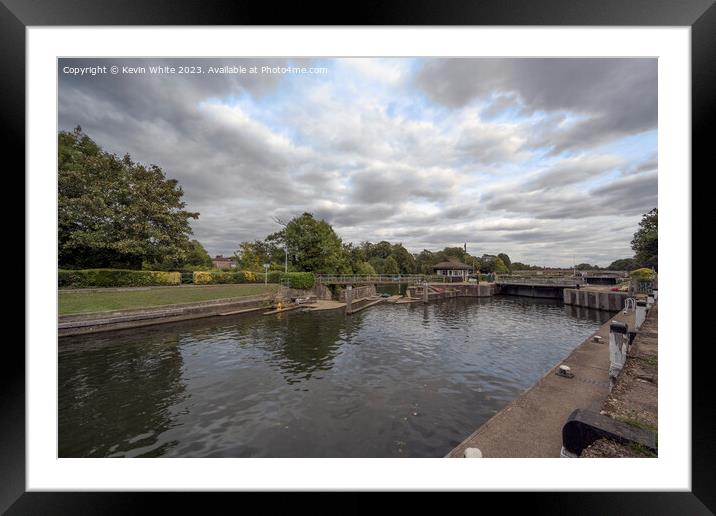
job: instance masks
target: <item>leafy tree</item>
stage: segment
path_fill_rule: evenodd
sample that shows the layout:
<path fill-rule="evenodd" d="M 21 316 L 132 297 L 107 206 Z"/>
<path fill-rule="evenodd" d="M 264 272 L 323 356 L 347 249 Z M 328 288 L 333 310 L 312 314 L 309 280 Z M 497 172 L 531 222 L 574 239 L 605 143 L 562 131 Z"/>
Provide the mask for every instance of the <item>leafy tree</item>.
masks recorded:
<path fill-rule="evenodd" d="M 192 266 L 199 266 L 212 267 L 212 259 L 206 250 L 198 240 L 190 240 L 189 247 L 185 261 L 185 265 Z"/>
<path fill-rule="evenodd" d="M 633 258 L 627 258 L 623 259 L 619 259 L 612 262 L 607 268 L 608 270 L 619 271 L 630 271 L 638 268 L 636 263 Z"/>
<path fill-rule="evenodd" d="M 658 210 L 656 207 L 643 216 L 639 224 L 639 229 L 634 235 L 631 246 L 635 253 L 634 259 L 637 266 L 658 269 Z"/>
<path fill-rule="evenodd" d="M 381 274 L 384 273 L 384 265 L 385 261 L 383 258 L 377 257 L 372 257 L 374 258 L 370 258 L 369 263 L 373 268 L 376 272 L 377 274 Z"/>
<path fill-rule="evenodd" d="M 155 165 L 146 166 L 133 162 L 128 154 L 121 158 L 103 151 L 79 126 L 72 132 L 59 132 L 58 137 L 58 243 L 59 263 L 61 267 L 83 268 L 115 267 L 140 269 L 143 262 L 155 263 L 166 261 L 179 263 L 184 261 L 190 249 L 189 236 L 192 232 L 188 219 L 198 219 L 198 213 L 186 211 L 182 189 L 174 179 L 167 179 L 161 168 Z"/>
<path fill-rule="evenodd" d="M 292 270 L 299 271 L 322 273 L 340 273 L 349 269 L 349 265 L 343 251 L 342 241 L 327 222 L 323 220 L 316 220 L 311 213 L 304 213 L 285 224 L 284 229 L 267 237 L 267 242 L 274 244 L 279 243 L 288 245 L 289 262 Z"/>
<path fill-rule="evenodd" d="M 480 264 L 480 268 L 481 272 L 486 273 L 490 273 L 497 272 L 496 269 L 498 257 L 493 255 L 483 254 L 479 260 Z M 502 264 L 504 267 L 504 262 Z"/>
<path fill-rule="evenodd" d="M 390 255 L 398 263 L 399 273 L 406 274 L 410 274 L 415 273 L 416 265 L 413 255 L 401 244 L 394 244 Z"/>
<path fill-rule="evenodd" d="M 431 268 L 435 263 L 439 263 L 434 253 L 428 250 L 424 250 L 419 253 L 414 255 L 415 261 L 415 268 L 417 273 L 422 274 L 432 274 Z"/>
<path fill-rule="evenodd" d="M 393 256 L 389 256 L 384 260 L 383 274 L 400 274 L 400 269 L 397 262 Z"/>
<path fill-rule="evenodd" d="M 587 263 L 581 263 L 573 267 L 577 270 L 592 270 L 600 268 L 596 265 L 591 265 Z"/>
<path fill-rule="evenodd" d="M 510 259 L 508 255 L 504 253 L 501 253 L 496 256 L 501 260 L 508 270 L 509 271 L 513 270 L 512 269 L 512 264 Z"/>
<path fill-rule="evenodd" d="M 494 265 L 494 272 L 498 274 L 505 274 L 509 273 L 509 269 L 508 268 L 502 259 L 498 256 L 495 258 Z"/>
<path fill-rule="evenodd" d="M 376 275 L 376 270 L 367 262 L 363 261 L 358 263 L 354 273 L 364 275 Z"/>
<path fill-rule="evenodd" d="M 244 241 L 239 244 L 239 249 L 234 253 L 237 259 L 237 263 L 240 270 L 247 270 L 256 272 L 260 272 L 264 271 L 263 264 L 270 263 L 270 269 L 277 270 L 284 270 L 285 251 L 280 247 L 270 242 L 257 240 L 253 242 Z"/>
<path fill-rule="evenodd" d="M 382 241 L 376 244 L 372 244 L 368 243 L 368 257 L 376 257 L 380 258 L 385 259 L 393 253 L 393 247 L 388 241 Z"/>

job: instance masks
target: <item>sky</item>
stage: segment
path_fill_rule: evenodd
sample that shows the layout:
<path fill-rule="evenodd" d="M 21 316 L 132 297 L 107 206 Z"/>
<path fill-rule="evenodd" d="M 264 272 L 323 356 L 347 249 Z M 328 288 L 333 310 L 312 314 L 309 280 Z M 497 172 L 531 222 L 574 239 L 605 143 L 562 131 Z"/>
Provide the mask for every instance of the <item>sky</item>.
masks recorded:
<path fill-rule="evenodd" d="M 306 211 L 329 222 L 344 242 L 381 241 L 403 244 L 411 253 L 465 244 L 472 255 L 507 253 L 513 262 L 565 267 L 584 262 L 602 266 L 633 255 L 630 244 L 642 215 L 657 206 L 657 59 L 615 58 L 528 59 L 524 58 L 386 58 L 302 59 L 194 58 L 190 59 L 59 59 L 59 130 L 71 130 L 78 125 L 105 150 L 147 164 L 156 164 L 181 184 L 188 210 L 201 213 L 192 224 L 194 235 L 211 254 L 232 255 L 242 241 L 260 240 L 282 228 L 275 219 L 287 220 Z M 153 66 L 174 66 L 174 73 L 153 73 Z"/>

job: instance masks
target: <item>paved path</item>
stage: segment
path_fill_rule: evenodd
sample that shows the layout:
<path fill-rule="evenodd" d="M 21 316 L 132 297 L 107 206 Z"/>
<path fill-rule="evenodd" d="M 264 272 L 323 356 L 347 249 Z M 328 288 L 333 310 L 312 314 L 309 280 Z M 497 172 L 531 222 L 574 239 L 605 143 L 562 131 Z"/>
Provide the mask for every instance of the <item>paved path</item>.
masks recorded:
<path fill-rule="evenodd" d="M 502 458 L 559 457 L 562 443 L 561 429 L 573 409 L 584 408 L 599 411 L 599 407 L 609 392 L 608 370 L 609 366 L 609 347 L 608 343 L 609 323 L 615 320 L 626 322 L 633 328 L 633 312 L 625 316 L 623 312 L 619 312 L 579 346 L 563 361 L 556 365 L 532 387 L 512 402 L 449 453 L 447 457 L 464 457 L 465 449 L 471 447 L 479 448 L 485 458 Z M 555 373 L 561 364 L 569 365 L 575 378 L 559 377 Z M 591 338 L 595 335 L 602 337 L 602 341 L 598 343 Z"/>

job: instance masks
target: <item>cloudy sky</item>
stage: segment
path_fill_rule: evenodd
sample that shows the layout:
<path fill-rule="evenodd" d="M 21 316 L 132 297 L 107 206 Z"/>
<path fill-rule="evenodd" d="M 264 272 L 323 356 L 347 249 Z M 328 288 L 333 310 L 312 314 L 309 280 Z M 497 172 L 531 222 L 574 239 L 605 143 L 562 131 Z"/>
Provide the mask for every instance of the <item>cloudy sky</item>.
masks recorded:
<path fill-rule="evenodd" d="M 411 252 L 466 244 L 471 254 L 506 252 L 515 261 L 560 267 L 585 262 L 605 266 L 615 259 L 631 256 L 630 242 L 642 214 L 657 206 L 657 61 L 653 59 L 282 59 L 63 59 L 59 61 L 59 130 L 70 130 L 78 125 L 108 152 L 130 153 L 134 160 L 158 165 L 182 185 L 189 210 L 201 212 L 193 233 L 211 254 L 232 254 L 241 241 L 260 239 L 280 229 L 273 218 L 287 219 L 307 211 L 330 222 L 345 242 L 380 241 L 402 242 Z M 202 74 L 152 74 L 149 66 L 201 66 Z M 65 67 L 120 66 L 120 73 L 73 74 Z M 320 73 L 260 73 L 263 67 L 311 67 Z M 235 73 L 208 73 L 209 67 L 244 66 Z M 147 73 L 121 73 L 122 66 L 144 66 Z"/>

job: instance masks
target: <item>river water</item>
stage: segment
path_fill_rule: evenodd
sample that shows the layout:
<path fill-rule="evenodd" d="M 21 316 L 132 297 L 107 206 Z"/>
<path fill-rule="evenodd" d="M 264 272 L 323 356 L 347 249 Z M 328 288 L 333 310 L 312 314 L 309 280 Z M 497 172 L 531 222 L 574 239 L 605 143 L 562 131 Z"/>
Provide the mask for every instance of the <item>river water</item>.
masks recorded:
<path fill-rule="evenodd" d="M 557 301 L 500 296 L 492 298 L 457 298 L 425 304 L 399 305 L 381 304 L 347 318 L 340 310 L 309 313 L 292 312 L 271 316 L 258 315 L 214 318 L 87 336 L 62 338 L 59 342 L 59 457 L 441 457 L 559 362 L 613 314 L 569 306 Z"/>

